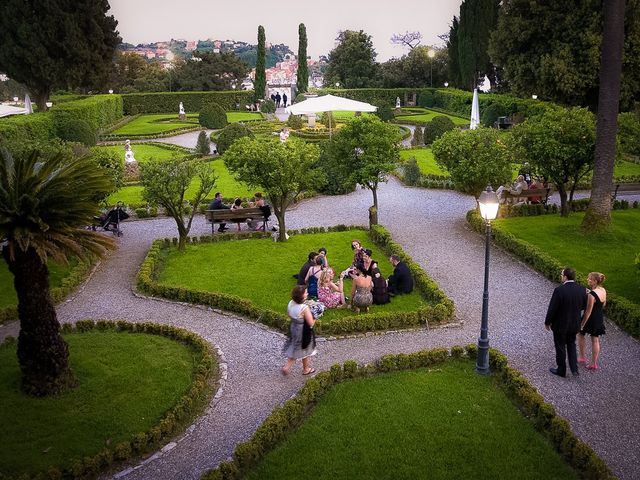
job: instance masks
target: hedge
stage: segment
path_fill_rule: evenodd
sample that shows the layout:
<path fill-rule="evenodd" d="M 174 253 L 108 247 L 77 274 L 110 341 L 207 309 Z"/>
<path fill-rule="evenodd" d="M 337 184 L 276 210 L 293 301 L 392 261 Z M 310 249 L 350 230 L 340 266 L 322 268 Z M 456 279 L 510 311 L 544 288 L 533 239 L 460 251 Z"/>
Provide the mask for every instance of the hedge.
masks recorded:
<path fill-rule="evenodd" d="M 315 329 L 318 334 L 339 334 L 403 328 L 413 328 L 427 323 L 437 324 L 450 321 L 454 313 L 454 304 L 431 278 L 402 249 L 400 245 L 392 241 L 390 233 L 382 226 L 376 225 L 369 232 L 371 238 L 387 255 L 396 254 L 407 263 L 413 274 L 416 287 L 426 300 L 435 303 L 411 312 L 374 313 L 348 316 L 325 323 L 320 318 L 316 323 Z M 155 280 L 154 275 L 168 248 L 177 245 L 178 238 L 154 241 L 148 254 L 141 266 L 137 278 L 137 288 L 144 293 L 182 302 L 195 303 L 238 313 L 283 332 L 288 332 L 289 318 L 285 314 L 262 308 L 254 304 L 249 300 L 225 293 L 192 290 L 187 288 L 162 285 Z M 264 234 L 257 232 L 242 233 L 212 236 L 188 237 L 188 243 L 207 243 L 239 239 L 262 238 Z M 319 227 L 287 231 L 290 235 L 352 230 L 362 228 L 341 225 L 327 228 Z"/>
<path fill-rule="evenodd" d="M 0 145 L 16 143 L 26 144 L 33 141 L 45 143 L 55 137 L 55 128 L 52 115 L 48 112 L 25 115 L 15 115 L 0 119 Z"/>
<path fill-rule="evenodd" d="M 558 204 L 529 204 L 519 203 L 514 205 L 506 204 L 500 205 L 498 216 L 500 218 L 534 216 L 550 214 L 558 214 L 560 210 Z M 569 202 L 569 208 L 571 212 L 585 212 L 589 206 L 590 198 L 584 198 Z M 612 210 L 623 210 L 631 208 L 639 208 L 639 201 L 616 200 L 612 202 Z"/>
<path fill-rule="evenodd" d="M 60 105 L 54 105 L 50 111 L 57 131 L 62 128 L 70 119 L 81 119 L 86 121 L 91 127 L 96 134 L 100 131 L 121 120 L 123 115 L 123 101 L 121 95 L 110 94 L 108 95 L 98 95 L 75 101 L 66 102 Z"/>
<path fill-rule="evenodd" d="M 122 95 L 125 115 L 130 115 L 156 113 L 177 112 L 181 101 L 186 112 L 199 112 L 204 104 L 212 102 L 216 103 L 221 106 L 224 110 L 229 111 L 236 110 L 236 104 L 239 104 L 241 111 L 244 111 L 244 105 L 252 103 L 253 91 L 208 91 L 206 92 L 172 92 L 150 93 L 138 93 Z"/>
<path fill-rule="evenodd" d="M 308 380 L 293 398 L 273 410 L 248 441 L 238 444 L 231 460 L 220 464 L 217 468 L 204 472 L 201 480 L 238 480 L 246 477 L 249 472 L 262 461 L 265 456 L 299 427 L 312 413 L 314 407 L 323 396 L 334 386 L 354 378 L 367 378 L 386 372 L 410 370 L 441 364 L 452 358 L 476 359 L 477 349 L 475 344 L 464 347 L 454 345 L 449 352 L 445 347 L 420 351 L 408 354 L 385 355 L 372 364 L 359 365 L 353 360 L 338 364 Z M 604 461 L 586 444 L 573 433 L 567 420 L 557 415 L 554 407 L 544 401 L 545 400 L 520 372 L 510 367 L 505 355 L 492 348 L 489 352 L 490 367 L 499 386 L 541 434 L 547 438 L 564 458 L 578 473 L 581 478 L 615 479 Z"/>
<path fill-rule="evenodd" d="M 93 257 L 88 261 L 79 261 L 77 265 L 69 272 L 68 276 L 63 279 L 60 286 L 50 289 L 50 294 L 51 298 L 54 303 L 60 303 L 66 297 L 86 279 L 90 271 L 97 261 L 97 257 Z M 10 307 L 0 308 L 0 325 L 6 322 L 18 319 L 17 306 L 8 306 Z"/>
<path fill-rule="evenodd" d="M 214 379 L 218 364 L 209 344 L 205 340 L 193 333 L 177 327 L 147 322 L 136 324 L 123 321 L 106 321 L 80 320 L 74 325 L 67 323 L 62 325 L 62 333 L 82 333 L 94 330 L 139 333 L 164 336 L 188 346 L 201 356 L 200 361 L 194 366 L 191 386 L 172 408 L 168 410 L 158 424 L 145 432 L 138 433 L 130 440 L 106 447 L 96 455 L 73 460 L 70 467 L 65 469 L 55 466 L 50 467 L 47 471 L 32 476 L 24 475 L 18 476 L 19 480 L 48 478 L 55 479 L 77 479 L 94 478 L 101 472 L 112 469 L 116 466 L 139 457 L 157 448 L 160 444 L 176 435 L 189 422 L 202 412 L 208 404 L 213 393 Z M 11 336 L 5 342 L 16 341 Z M 8 480 L 11 478 L 2 476 Z"/>
<path fill-rule="evenodd" d="M 493 241 L 514 255 L 552 281 L 557 281 L 557 273 L 565 266 L 551 256 L 532 245 L 501 229 L 499 225 L 493 225 Z M 607 317 L 635 338 L 640 338 L 640 306 L 623 297 L 609 291 L 605 308 L 605 313 Z M 476 210 L 470 210 L 466 217 L 472 228 L 481 233 L 485 231 L 484 221 Z M 576 279 L 578 283 L 586 284 L 586 276 L 578 273 Z"/>

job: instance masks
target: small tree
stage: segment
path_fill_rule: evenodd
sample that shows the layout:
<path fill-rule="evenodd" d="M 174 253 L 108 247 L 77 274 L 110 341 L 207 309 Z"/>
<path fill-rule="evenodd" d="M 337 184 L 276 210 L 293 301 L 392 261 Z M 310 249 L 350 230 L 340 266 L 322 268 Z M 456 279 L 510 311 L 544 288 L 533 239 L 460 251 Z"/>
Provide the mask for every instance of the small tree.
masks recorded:
<path fill-rule="evenodd" d="M 397 130 L 394 126 L 384 123 L 376 117 L 363 117 L 355 118 L 349 122 L 334 135 L 331 147 L 333 157 L 342 160 L 343 170 L 342 174 L 371 191 L 373 198 L 373 207 L 378 211 L 377 189 L 380 182 L 386 182 L 389 174 L 397 168 L 399 161 L 399 151 L 398 147 L 399 135 Z"/>
<path fill-rule="evenodd" d="M 222 107 L 216 103 L 207 103 L 202 108 L 199 114 L 199 122 L 203 127 L 213 129 L 220 129 L 225 127 L 228 122 L 226 113 Z"/>
<path fill-rule="evenodd" d="M 411 141 L 411 145 L 414 146 L 423 146 L 424 144 L 424 137 L 422 128 L 420 126 L 416 126 Z"/>
<path fill-rule="evenodd" d="M 421 177 L 421 173 L 415 156 L 411 156 L 406 162 L 403 168 L 404 174 L 404 179 L 405 183 L 409 185 L 414 186 L 418 185 Z"/>
<path fill-rule="evenodd" d="M 274 101 L 270 99 L 265 99 L 260 105 L 260 110 L 264 113 L 275 113 L 276 109 L 276 105 Z"/>
<path fill-rule="evenodd" d="M 439 138 L 445 133 L 455 128 L 455 124 L 453 122 L 449 117 L 443 116 L 435 116 L 431 121 L 426 124 L 424 131 L 424 144 L 430 145 Z"/>
<path fill-rule="evenodd" d="M 264 28 L 261 24 L 258 28 L 258 38 L 257 53 L 255 75 L 254 85 L 255 99 L 256 101 L 264 98 L 266 87 L 266 56 L 265 41 L 266 41 Z"/>
<path fill-rule="evenodd" d="M 287 124 L 290 128 L 298 130 L 304 127 L 304 122 L 301 116 L 299 115 L 290 115 L 287 120 Z"/>
<path fill-rule="evenodd" d="M 305 93 L 308 89 L 308 76 L 307 53 L 307 39 L 306 28 L 304 24 L 300 22 L 299 27 L 299 35 L 298 58 L 298 62 L 296 86 L 298 94 Z"/>
<path fill-rule="evenodd" d="M 511 178 L 511 166 L 509 153 L 503 141 L 501 132 L 494 129 L 479 128 L 474 130 L 463 131 L 458 129 L 451 130 L 433 143 L 432 150 L 438 165 L 448 171 L 457 189 L 463 192 L 477 196 L 489 185 L 497 186 L 507 184 Z"/>
<path fill-rule="evenodd" d="M 224 154 L 229 147 L 238 139 L 246 136 L 253 138 L 253 133 L 242 123 L 237 122 L 228 125 L 222 130 L 215 141 L 217 150 L 220 155 Z"/>
<path fill-rule="evenodd" d="M 196 152 L 201 155 L 210 155 L 210 141 L 205 131 L 204 130 L 199 133 L 196 146 Z"/>
<path fill-rule="evenodd" d="M 571 192 L 571 200 L 577 183 L 591 171 L 593 165 L 595 146 L 595 124 L 593 115 L 588 110 L 580 108 L 563 109 L 547 110 L 543 115 L 533 117 L 513 128 L 513 143 L 516 152 L 522 161 L 528 161 L 533 169 L 554 183 L 561 199 L 561 215 L 567 217 L 570 211 L 567 201 L 567 191 Z"/>
<path fill-rule="evenodd" d="M 189 161 L 177 158 L 171 159 L 149 161 L 141 164 L 140 180 L 144 188 L 142 197 L 148 202 L 161 205 L 169 216 L 173 217 L 178 228 L 179 240 L 179 250 L 183 250 L 192 224 L 193 218 L 200 204 L 211 191 L 217 179 L 213 171 L 206 163 Z M 199 188 L 190 203 L 191 207 L 185 222 L 185 194 L 194 177 L 199 180 Z"/>
<path fill-rule="evenodd" d="M 279 223 L 279 241 L 286 241 L 286 234 L 285 213 L 301 192 L 318 189 L 324 181 L 324 175 L 321 170 L 315 167 L 319 156 L 319 149 L 317 145 L 306 143 L 298 139 L 290 138 L 285 142 L 281 142 L 276 138 L 265 137 L 251 138 L 245 137 L 236 141 L 224 154 L 225 165 L 234 175 L 236 179 L 263 190 L 273 208 Z"/>

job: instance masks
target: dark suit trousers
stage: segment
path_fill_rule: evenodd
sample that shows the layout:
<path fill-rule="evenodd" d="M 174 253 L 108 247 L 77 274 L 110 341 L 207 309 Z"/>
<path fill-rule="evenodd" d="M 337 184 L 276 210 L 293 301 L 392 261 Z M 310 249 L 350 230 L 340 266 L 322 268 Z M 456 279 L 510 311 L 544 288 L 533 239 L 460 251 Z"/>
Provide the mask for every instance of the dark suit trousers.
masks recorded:
<path fill-rule="evenodd" d="M 578 372 L 576 346 L 576 333 L 563 333 L 553 332 L 554 343 L 555 347 L 557 368 L 559 375 L 564 376 L 566 375 L 566 358 L 568 355 L 569 366 L 572 373 Z"/>

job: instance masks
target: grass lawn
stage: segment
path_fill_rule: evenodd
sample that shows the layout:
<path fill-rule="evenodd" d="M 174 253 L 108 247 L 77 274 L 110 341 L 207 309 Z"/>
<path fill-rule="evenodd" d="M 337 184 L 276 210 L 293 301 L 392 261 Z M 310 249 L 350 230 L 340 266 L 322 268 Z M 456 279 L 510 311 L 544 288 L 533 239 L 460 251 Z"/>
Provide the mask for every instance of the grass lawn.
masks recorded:
<path fill-rule="evenodd" d="M 356 117 L 356 112 L 342 111 L 334 111 L 332 113 L 334 120 L 341 122 L 347 122 L 352 119 Z M 360 115 L 364 117 L 365 116 L 373 116 L 376 114 L 367 112 L 361 112 Z"/>
<path fill-rule="evenodd" d="M 182 154 L 178 151 L 167 148 L 164 148 L 156 145 L 140 144 L 132 144 L 132 148 L 135 158 L 139 162 L 144 162 L 151 159 L 162 160 L 171 158 L 174 156 L 181 156 Z M 124 158 L 125 151 L 124 144 L 118 145 L 101 146 L 93 147 L 97 150 L 110 151 L 114 152 Z"/>
<path fill-rule="evenodd" d="M 419 167 L 422 174 L 427 175 L 436 175 L 449 177 L 449 173 L 441 169 L 437 164 L 435 160 L 431 148 L 414 148 L 412 149 L 406 149 L 400 150 L 400 156 L 403 161 L 407 160 L 412 156 L 416 158 Z"/>
<path fill-rule="evenodd" d="M 468 125 L 471 120 L 427 109 L 424 109 L 424 113 L 417 115 L 400 115 L 395 117 L 395 120 L 399 122 L 407 121 L 416 122 L 428 122 L 432 120 L 435 116 L 444 116 L 448 117 L 452 120 L 454 124 L 459 125 Z"/>
<path fill-rule="evenodd" d="M 615 164 L 614 171 L 614 177 L 629 176 L 640 176 L 640 164 L 634 162 L 624 161 Z"/>
<path fill-rule="evenodd" d="M 0 263 L 0 308 L 4 308 L 10 306 L 17 305 L 17 298 L 13 283 L 14 279 L 13 275 L 9 270 L 6 263 L 3 259 Z M 50 288 L 59 287 L 72 269 L 77 265 L 77 260 L 71 260 L 68 265 L 60 264 L 50 260 L 48 264 L 49 272 Z"/>
<path fill-rule="evenodd" d="M 256 120 L 260 120 L 264 118 L 262 114 L 258 112 L 226 112 L 228 122 L 231 123 L 249 121 Z"/>
<path fill-rule="evenodd" d="M 293 274 L 298 272 L 310 251 L 316 251 L 321 247 L 327 248 L 329 262 L 336 272 L 336 281 L 340 272 L 350 266 L 353 258 L 350 246 L 352 238 L 360 239 L 365 247 L 373 250 L 373 258 L 377 260 L 384 276 L 388 277 L 394 271 L 386 256 L 369 238 L 365 231 L 353 231 L 298 235 L 292 236 L 287 242 L 277 243 L 270 239 L 222 242 L 211 244 L 188 245 L 184 253 L 172 248 L 158 274 L 158 282 L 164 285 L 179 286 L 194 289 L 227 293 L 251 300 L 257 305 L 279 312 L 286 312 L 292 288 L 297 284 Z M 389 305 L 372 305 L 369 312 L 413 311 L 425 302 L 417 291 L 411 294 L 394 297 Z M 334 309 L 326 311 L 322 318 L 323 322 L 354 314 L 349 309 Z M 351 294 L 351 281 L 347 278 L 344 289 L 347 296 Z"/>
<path fill-rule="evenodd" d="M 127 123 L 110 134 L 123 136 L 130 135 L 150 135 L 168 132 L 182 128 L 193 126 L 198 124 L 198 113 L 193 113 L 187 114 L 186 121 L 179 121 L 177 114 L 165 113 L 167 114 L 148 114 L 140 116 Z"/>
<path fill-rule="evenodd" d="M 469 360 L 452 360 L 433 368 L 387 374 L 341 383 L 322 396 L 307 420 L 281 444 L 266 455 L 264 459 L 246 478 L 251 479 L 390 479 L 494 479 L 501 478 L 536 479 L 576 479 L 576 475 L 549 443 L 519 411 L 489 377 L 476 375 Z"/>
<path fill-rule="evenodd" d="M 236 197 L 251 197 L 256 189 L 251 189 L 245 184 L 236 181 L 226 168 L 222 159 L 218 159 L 208 163 L 215 171 L 218 178 L 214 187 L 209 197 L 213 198 L 213 194 L 219 190 L 225 198 Z M 138 184 L 133 186 L 126 186 L 122 188 L 108 197 L 107 204 L 112 205 L 119 201 L 123 202 L 127 205 L 139 205 L 144 203 L 142 196 L 143 187 Z M 196 193 L 199 186 L 199 180 L 194 179 L 187 190 L 186 199 L 192 199 Z"/>
<path fill-rule="evenodd" d="M 636 254 L 640 252 L 640 209 L 630 209 L 628 210 L 617 210 L 612 212 L 613 223 L 610 232 L 589 236 L 583 235 L 580 230 L 580 224 L 583 217 L 581 213 L 572 214 L 567 220 L 557 215 L 547 215 L 531 217 L 515 217 L 496 220 L 496 226 L 537 247 L 558 260 L 560 263 L 570 265 L 586 276 L 591 271 L 603 272 L 607 278 L 604 285 L 607 290 L 623 296 L 640 305 L 640 277 L 633 263 Z"/>
<path fill-rule="evenodd" d="M 154 335 L 107 332 L 91 332 L 64 336 L 70 347 L 70 362 L 80 383 L 78 388 L 58 396 L 44 399 L 26 397 L 19 392 L 20 373 L 16 357 L 15 346 L 0 348 L 0 420 L 3 427 L 0 431 L 0 462 L 2 473 L 10 476 L 46 470 L 50 465 L 69 466 L 73 459 L 95 454 L 108 445 L 114 445 L 150 428 L 158 423 L 167 410 L 174 405 L 190 386 L 196 359 L 191 349 L 167 338 Z"/>

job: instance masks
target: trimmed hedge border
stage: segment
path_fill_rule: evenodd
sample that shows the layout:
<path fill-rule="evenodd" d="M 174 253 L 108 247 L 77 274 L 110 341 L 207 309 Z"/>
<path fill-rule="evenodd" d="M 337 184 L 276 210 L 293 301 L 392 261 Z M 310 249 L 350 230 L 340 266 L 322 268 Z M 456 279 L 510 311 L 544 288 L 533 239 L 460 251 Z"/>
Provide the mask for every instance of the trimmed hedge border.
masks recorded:
<path fill-rule="evenodd" d="M 50 295 L 53 302 L 57 304 L 61 302 L 76 288 L 85 281 L 87 277 L 98 260 L 96 256 L 87 261 L 83 261 L 79 260 L 78 264 L 70 271 L 68 276 L 63 279 L 60 287 L 50 288 Z M 4 308 L 0 308 L 0 325 L 18 319 L 17 305 L 13 305 Z"/>
<path fill-rule="evenodd" d="M 297 429 L 311 414 L 318 400 L 334 386 L 350 379 L 371 377 L 381 373 L 410 370 L 441 364 L 451 358 L 462 358 L 475 359 L 477 352 L 477 345 L 453 346 L 450 351 L 444 348 L 420 351 L 409 354 L 385 355 L 372 364 L 359 365 L 354 361 L 346 361 L 343 365 L 338 364 L 306 381 L 295 397 L 274 409 L 248 441 L 238 444 L 231 460 L 220 464 L 217 468 L 206 472 L 201 476 L 201 480 L 240 480 L 291 433 Z M 557 415 L 554 407 L 544 401 L 543 397 L 520 372 L 510 367 L 506 356 L 491 347 L 489 354 L 490 367 L 501 388 L 527 419 L 531 421 L 537 430 L 549 440 L 566 461 L 583 478 L 609 479 L 614 477 L 603 460 L 595 453 L 591 447 L 576 437 L 566 419 Z"/>
<path fill-rule="evenodd" d="M 83 320 L 73 324 L 62 324 L 62 333 L 83 333 L 95 330 L 150 334 L 163 336 L 179 342 L 197 351 L 202 357 L 193 370 L 193 380 L 188 390 L 164 416 L 157 425 L 144 432 L 134 435 L 131 440 L 122 442 L 104 449 L 95 455 L 72 461 L 70 467 L 65 469 L 55 466 L 49 467 L 46 472 L 42 472 L 33 476 L 23 475 L 15 478 L 21 480 L 30 478 L 37 479 L 47 478 L 54 479 L 76 479 L 95 478 L 102 472 L 154 450 L 163 442 L 178 434 L 183 427 L 202 412 L 213 394 L 213 380 L 218 363 L 208 343 L 196 334 L 173 326 L 154 323 L 130 323 L 125 321 Z M 9 337 L 3 342 L 6 344 L 15 342 L 15 338 Z M 12 477 L 2 477 L 10 480 Z"/>
<path fill-rule="evenodd" d="M 128 135 L 113 134 L 99 135 L 99 142 L 108 142 L 120 140 L 121 141 L 128 139 L 141 140 L 145 140 L 170 137 L 189 132 L 201 130 L 205 130 L 200 124 L 194 124 L 193 126 L 183 127 L 157 134 L 126 134 Z"/>
<path fill-rule="evenodd" d="M 545 205 L 541 204 L 530 204 L 500 205 L 498 216 L 501 218 L 533 216 L 552 214 L 558 214 L 560 210 L 560 206 L 554 203 Z M 612 202 L 612 210 L 625 210 L 631 208 L 639 208 L 640 205 L 638 201 L 616 200 Z M 582 198 L 569 203 L 569 208 L 571 212 L 582 212 L 587 210 L 590 198 Z"/>
<path fill-rule="evenodd" d="M 499 225 L 494 225 L 492 230 L 494 242 L 515 255 L 521 260 L 542 274 L 550 280 L 557 281 L 558 272 L 565 266 L 553 257 L 530 244 L 501 229 Z M 608 291 L 607 302 L 605 309 L 606 316 L 633 337 L 640 339 L 640 306 L 624 297 Z M 473 229 L 480 233 L 485 231 L 484 221 L 476 210 L 471 210 L 466 214 L 466 219 Z M 578 273 L 576 281 L 584 285 L 587 283 L 585 274 Z"/>
<path fill-rule="evenodd" d="M 244 105 L 252 103 L 254 91 L 237 91 L 179 92 L 141 93 L 135 93 L 122 95 L 123 101 L 123 107 L 125 114 L 130 115 L 148 113 L 163 113 L 177 111 L 179 103 L 182 102 L 186 111 L 191 112 L 199 112 L 204 104 L 211 102 L 217 103 L 226 111 L 236 111 L 236 103 L 239 103 L 241 107 L 240 111 L 244 111 Z"/>
<path fill-rule="evenodd" d="M 413 274 L 416 287 L 425 299 L 434 303 L 412 312 L 374 313 L 349 316 L 334 320 L 329 323 L 323 323 L 321 318 L 317 321 L 315 329 L 318 334 L 333 335 L 403 328 L 413 328 L 423 325 L 444 323 L 451 320 L 455 309 L 454 304 L 431 278 L 403 251 L 401 246 L 393 241 L 390 234 L 383 226 L 375 225 L 369 232 L 370 237 L 387 255 L 395 254 L 407 263 Z M 288 332 L 289 319 L 287 315 L 257 306 L 251 301 L 231 294 L 212 292 L 160 285 L 154 278 L 154 274 L 167 248 L 178 243 L 178 238 L 154 241 L 140 268 L 137 278 L 137 289 L 146 294 L 182 302 L 200 304 L 233 312 L 248 317 L 282 332 Z M 263 238 L 265 234 L 258 232 L 243 233 L 211 236 L 189 237 L 187 243 L 212 243 L 237 239 Z M 319 227 L 287 231 L 291 235 L 345 231 L 364 228 L 353 226 L 338 225 L 330 228 Z"/>

